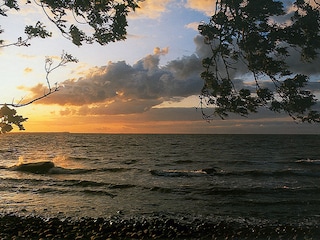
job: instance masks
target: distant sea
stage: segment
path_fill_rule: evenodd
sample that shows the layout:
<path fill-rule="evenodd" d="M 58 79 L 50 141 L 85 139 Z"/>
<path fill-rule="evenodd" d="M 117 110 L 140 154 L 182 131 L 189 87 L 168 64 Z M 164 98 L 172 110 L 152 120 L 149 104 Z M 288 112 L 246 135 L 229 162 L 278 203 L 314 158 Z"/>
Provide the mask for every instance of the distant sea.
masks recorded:
<path fill-rule="evenodd" d="M 320 223 L 320 135 L 140 135 L 112 134 L 30 133 L 0 135 L 0 214 L 15 214 L 23 216 L 38 216 L 46 218 L 56 217 L 61 218 L 102 217 L 107 218 L 112 216 L 133 217 L 145 217 L 157 215 L 168 215 L 172 217 L 219 221 L 229 221 L 257 223 L 289 223 L 303 225 L 314 225 Z"/>

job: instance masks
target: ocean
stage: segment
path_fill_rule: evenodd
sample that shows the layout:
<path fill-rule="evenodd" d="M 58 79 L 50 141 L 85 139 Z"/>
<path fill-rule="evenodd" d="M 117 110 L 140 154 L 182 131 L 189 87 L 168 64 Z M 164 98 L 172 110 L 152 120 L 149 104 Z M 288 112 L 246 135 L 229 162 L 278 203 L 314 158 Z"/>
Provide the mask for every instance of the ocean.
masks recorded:
<path fill-rule="evenodd" d="M 79 219 L 84 217 L 105 218 L 120 216 L 125 218 L 164 215 L 182 219 L 197 219 L 215 221 L 223 221 L 277 224 L 317 225 L 320 221 L 320 135 L 196 135 L 84 134 L 60 133 L 14 133 L 1 135 L 0 142 L 0 215 L 13 214 L 21 216 L 39 216 L 45 218 L 68 218 Z"/>

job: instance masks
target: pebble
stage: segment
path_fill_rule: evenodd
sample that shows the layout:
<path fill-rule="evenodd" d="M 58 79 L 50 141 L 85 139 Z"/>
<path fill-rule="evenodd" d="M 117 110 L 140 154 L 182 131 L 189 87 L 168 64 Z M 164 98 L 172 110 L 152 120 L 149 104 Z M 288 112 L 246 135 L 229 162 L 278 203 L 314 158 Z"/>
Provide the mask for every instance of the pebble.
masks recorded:
<path fill-rule="evenodd" d="M 118 217 L 110 219 L 106 219 L 100 218 L 96 219 L 88 218 L 82 218 L 79 220 L 74 220 L 68 219 L 62 220 L 55 218 L 45 220 L 39 217 L 21 217 L 13 215 L 0 216 L 0 239 L 6 240 L 9 239 L 75 239 L 93 240 L 106 239 L 199 239 L 252 239 L 256 238 L 267 239 L 316 239 L 320 234 L 320 230 L 318 226 L 308 226 L 274 225 L 257 225 L 251 226 L 246 223 L 242 225 L 233 223 L 223 222 L 205 222 L 201 220 L 191 221 L 168 218 L 164 216 L 151 218 L 138 218 L 122 219 Z"/>

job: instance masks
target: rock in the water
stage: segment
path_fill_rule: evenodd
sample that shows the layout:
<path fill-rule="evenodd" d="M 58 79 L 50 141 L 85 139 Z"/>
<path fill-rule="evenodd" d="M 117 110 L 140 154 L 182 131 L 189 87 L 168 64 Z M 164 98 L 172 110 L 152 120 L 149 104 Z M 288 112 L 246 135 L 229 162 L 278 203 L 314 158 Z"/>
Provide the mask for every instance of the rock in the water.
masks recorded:
<path fill-rule="evenodd" d="M 41 174 L 47 173 L 54 167 L 54 163 L 50 161 L 42 161 L 44 162 L 29 163 L 25 163 L 13 166 L 12 168 L 11 166 L 11 170 L 18 171 L 34 173 Z"/>

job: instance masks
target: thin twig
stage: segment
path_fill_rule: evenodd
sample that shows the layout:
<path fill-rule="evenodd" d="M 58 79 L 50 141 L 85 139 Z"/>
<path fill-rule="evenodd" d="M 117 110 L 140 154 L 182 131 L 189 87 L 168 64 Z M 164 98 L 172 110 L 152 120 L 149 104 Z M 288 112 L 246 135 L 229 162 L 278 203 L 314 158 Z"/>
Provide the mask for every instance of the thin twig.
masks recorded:
<path fill-rule="evenodd" d="M 49 76 L 51 73 L 53 71 L 69 62 L 78 62 L 78 60 L 71 55 L 64 52 L 63 53 L 60 61 L 56 66 L 52 67 L 53 63 L 52 58 L 47 57 L 45 63 L 46 79 L 47 87 L 48 91 L 43 93 L 44 94 L 39 97 L 37 97 L 27 102 L 23 103 L 22 102 L 23 98 L 17 103 L 13 103 L 9 104 L 5 103 L 0 103 L 1 106 L 5 105 L 17 108 L 19 107 L 23 107 L 31 104 L 42 99 L 47 97 L 52 94 L 58 91 L 59 91 L 59 87 L 56 83 L 55 85 L 56 86 L 52 88 L 50 83 Z"/>

